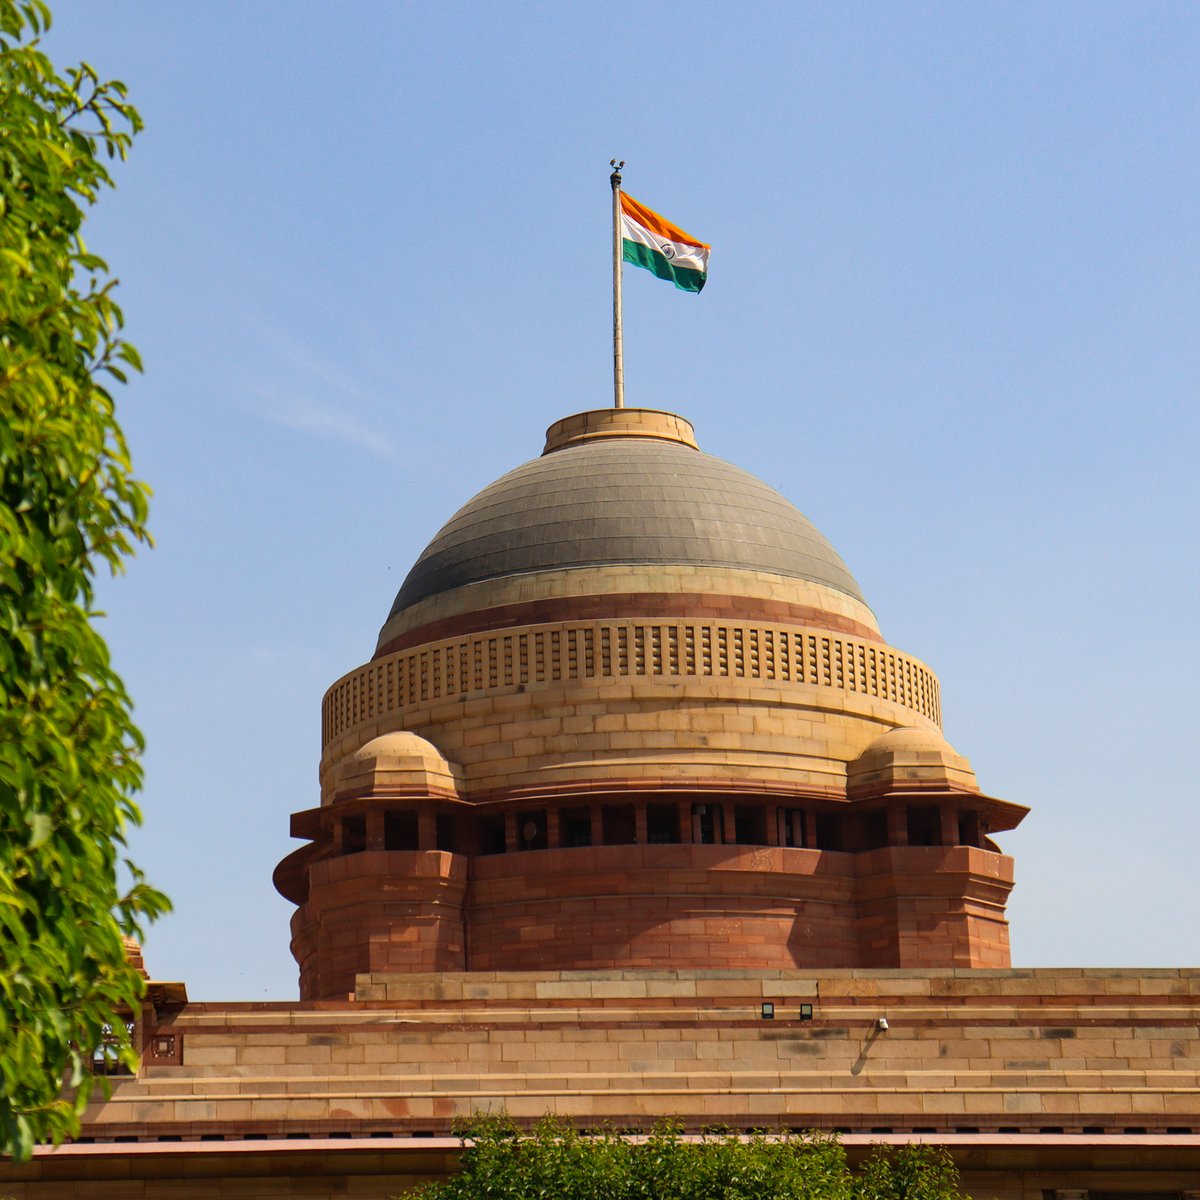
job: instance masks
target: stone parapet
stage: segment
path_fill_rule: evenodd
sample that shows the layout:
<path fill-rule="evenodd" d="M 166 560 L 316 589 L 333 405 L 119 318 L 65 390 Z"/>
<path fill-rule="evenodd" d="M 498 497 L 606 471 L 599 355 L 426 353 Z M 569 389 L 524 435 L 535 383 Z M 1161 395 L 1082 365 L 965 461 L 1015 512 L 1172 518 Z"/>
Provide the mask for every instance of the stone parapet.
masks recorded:
<path fill-rule="evenodd" d="M 865 1133 L 1104 1134 L 1200 1135 L 1200 971 L 951 970 L 482 972 L 362 976 L 355 1001 L 302 1004 L 188 1005 L 145 1032 L 178 1038 L 181 1061 L 171 1066 L 146 1062 L 136 1078 L 116 1081 L 111 1098 L 93 1103 L 84 1120 L 90 1138 L 215 1137 L 445 1133 L 454 1117 L 502 1106 L 523 1121 L 552 1110 L 586 1125 L 644 1126 L 658 1117 L 676 1117 L 693 1132 L 707 1126 L 840 1129 Z M 774 1019 L 762 1018 L 763 1002 L 774 1004 Z"/>
<path fill-rule="evenodd" d="M 402 728 L 421 732 L 472 775 L 471 763 L 451 741 L 472 715 L 489 716 L 488 700 L 506 701 L 497 712 L 506 727 L 519 719 L 522 709 L 545 724 L 557 691 L 566 703 L 596 705 L 592 716 L 601 716 L 609 701 L 647 702 L 649 717 L 657 711 L 652 703 L 664 684 L 674 685 L 669 695 L 683 706 L 733 700 L 743 704 L 861 715 L 870 723 L 858 737 L 830 756 L 843 762 L 856 757 L 877 734 L 892 726 L 941 722 L 937 677 L 920 661 L 873 642 L 823 630 L 729 622 L 619 620 L 530 626 L 448 640 L 377 659 L 338 680 L 327 692 L 321 711 L 325 766 L 379 734 Z M 588 745 L 589 757 L 600 758 L 603 747 Z M 785 753 L 796 743 L 790 738 L 776 750 Z M 737 732 L 738 722 L 726 722 L 723 727 Z M 573 733 L 599 732 L 594 725 Z M 704 746 L 705 739 L 690 739 L 693 746 Z M 623 749 L 618 738 L 609 748 Z"/>

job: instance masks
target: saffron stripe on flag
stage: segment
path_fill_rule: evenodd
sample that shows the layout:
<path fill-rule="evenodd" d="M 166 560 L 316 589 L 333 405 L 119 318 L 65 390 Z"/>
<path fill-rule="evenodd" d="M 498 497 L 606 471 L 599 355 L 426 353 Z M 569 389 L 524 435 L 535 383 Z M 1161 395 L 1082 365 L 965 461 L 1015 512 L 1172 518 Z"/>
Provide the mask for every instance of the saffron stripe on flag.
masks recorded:
<path fill-rule="evenodd" d="M 622 214 L 642 226 L 654 235 L 676 243 L 682 243 L 707 250 L 712 249 L 709 245 L 700 241 L 654 211 L 632 198 L 628 193 L 622 192 L 620 197 Z"/>
<path fill-rule="evenodd" d="M 622 238 L 622 260 L 651 271 L 659 278 L 671 282 L 679 289 L 698 293 L 705 286 L 710 248 L 664 218 L 622 192 L 620 221 Z"/>

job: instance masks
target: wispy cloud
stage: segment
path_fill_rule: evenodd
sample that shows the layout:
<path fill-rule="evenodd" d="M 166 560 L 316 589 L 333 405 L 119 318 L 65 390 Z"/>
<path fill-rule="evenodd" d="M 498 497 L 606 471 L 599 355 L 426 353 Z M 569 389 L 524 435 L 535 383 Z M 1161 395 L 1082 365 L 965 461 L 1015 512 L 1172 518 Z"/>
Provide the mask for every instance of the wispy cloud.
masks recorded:
<path fill-rule="evenodd" d="M 267 418 L 284 427 L 357 446 L 379 457 L 393 460 L 399 458 L 399 451 L 389 436 L 354 414 L 337 407 L 319 404 L 310 400 L 293 396 L 270 395 L 260 391 L 264 404 L 263 412 Z"/>
<path fill-rule="evenodd" d="M 265 387 L 254 387 L 249 390 L 262 401 L 261 414 L 276 424 L 307 434 L 356 446 L 384 459 L 397 460 L 401 455 L 390 434 L 370 419 L 373 413 L 386 413 L 394 407 L 372 389 L 361 384 L 353 370 L 315 350 L 312 346 L 279 329 L 261 329 L 259 341 L 271 351 L 272 385 Z M 320 392 L 320 399 L 312 397 L 314 391 Z"/>

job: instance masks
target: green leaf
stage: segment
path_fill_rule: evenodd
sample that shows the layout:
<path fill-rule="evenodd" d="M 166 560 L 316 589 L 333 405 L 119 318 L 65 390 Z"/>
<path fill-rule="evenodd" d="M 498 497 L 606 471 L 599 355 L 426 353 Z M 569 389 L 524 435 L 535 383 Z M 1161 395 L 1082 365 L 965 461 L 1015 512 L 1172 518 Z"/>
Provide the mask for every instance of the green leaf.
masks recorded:
<path fill-rule="evenodd" d="M 29 849 L 36 849 L 43 845 L 50 837 L 54 828 L 52 819 L 46 813 L 37 813 L 32 816 L 30 823 L 30 830 Z"/>
<path fill-rule="evenodd" d="M 138 936 L 144 923 L 167 910 L 167 901 L 134 871 L 132 888 L 122 894 L 117 865 L 127 826 L 141 819 L 131 795 L 141 782 L 141 736 L 132 720 L 131 702 L 94 624 L 93 585 L 98 568 L 118 570 L 134 545 L 150 541 L 145 526 L 148 490 L 134 478 L 110 387 L 141 367 L 140 356 L 119 338 L 123 320 L 106 262 L 85 244 L 81 231 L 89 208 L 113 182 L 103 157 L 123 158 L 142 120 L 125 99 L 126 89 L 84 64 L 60 74 L 36 43 L 51 19 L 43 0 L 0 0 L 0 413 L 0 726 L 0 1153 L 27 1158 L 36 1142 L 59 1141 L 75 1133 L 93 1087 L 87 1073 L 107 1028 L 120 1031 L 139 1006 L 145 983 L 126 958 L 122 936 Z M 112 1052 L 127 1063 L 132 1053 L 126 1038 Z"/>

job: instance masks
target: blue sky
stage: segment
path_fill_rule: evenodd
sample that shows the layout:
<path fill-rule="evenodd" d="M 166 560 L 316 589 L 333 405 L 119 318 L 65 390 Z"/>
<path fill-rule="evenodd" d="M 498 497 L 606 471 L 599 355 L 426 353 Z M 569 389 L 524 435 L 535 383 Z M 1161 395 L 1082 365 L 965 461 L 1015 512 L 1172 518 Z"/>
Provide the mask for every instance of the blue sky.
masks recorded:
<path fill-rule="evenodd" d="M 138 859 L 177 907 L 146 939 L 153 975 L 186 980 L 195 999 L 294 996 L 285 902 L 270 887 L 272 866 L 289 850 L 288 813 L 316 804 L 320 696 L 339 675 L 365 661 L 406 569 L 452 510 L 505 470 L 535 455 L 552 420 L 611 402 L 608 158 L 625 158 L 627 190 L 714 246 L 708 287 L 698 298 L 626 271 L 627 402 L 684 413 L 704 447 L 776 485 L 819 525 L 851 566 L 889 639 L 940 674 L 947 738 L 974 763 L 983 789 L 1034 810 L 1004 841 L 1019 880 L 1010 908 L 1015 965 L 1171 965 L 1197 962 L 1197 598 L 1197 473 L 1200 298 L 1200 7 L 1184 4 L 594 4 L 172 3 L 60 0 L 47 48 L 61 65 L 82 57 L 128 83 L 148 127 L 86 231 L 120 279 L 129 332 L 148 368 L 120 397 L 139 473 L 153 485 L 155 547 L 104 593 L 107 634 L 149 742 Z"/>

